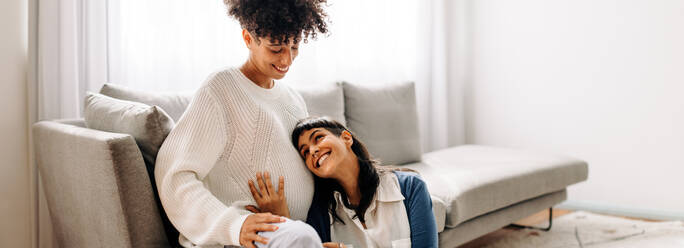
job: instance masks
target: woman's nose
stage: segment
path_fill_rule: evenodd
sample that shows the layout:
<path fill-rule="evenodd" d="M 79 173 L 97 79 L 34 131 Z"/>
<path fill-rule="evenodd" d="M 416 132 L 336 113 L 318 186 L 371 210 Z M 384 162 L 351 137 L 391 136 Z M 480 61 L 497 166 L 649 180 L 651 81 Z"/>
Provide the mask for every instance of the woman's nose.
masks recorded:
<path fill-rule="evenodd" d="M 310 152 L 313 156 L 315 159 L 318 155 L 319 150 L 318 147 L 314 146 L 313 146 L 310 147 Z"/>
<path fill-rule="evenodd" d="M 282 56 L 281 57 L 281 63 L 288 66 L 291 65 L 291 64 L 293 60 L 292 53 L 292 49 L 286 48 L 288 49 L 283 49 L 284 51 Z"/>

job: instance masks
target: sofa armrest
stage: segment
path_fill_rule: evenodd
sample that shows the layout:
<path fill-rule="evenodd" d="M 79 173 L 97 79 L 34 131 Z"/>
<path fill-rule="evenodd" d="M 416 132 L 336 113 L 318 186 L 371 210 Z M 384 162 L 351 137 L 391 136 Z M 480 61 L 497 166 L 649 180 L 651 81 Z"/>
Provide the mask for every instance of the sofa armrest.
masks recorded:
<path fill-rule="evenodd" d="M 81 118 L 77 119 L 63 119 L 55 120 L 53 121 L 62 124 L 73 126 L 86 128 L 85 120 Z"/>
<path fill-rule="evenodd" d="M 79 120 L 42 121 L 33 125 L 36 162 L 41 176 L 53 225 L 60 247 L 159 247 L 168 245 L 158 210 L 155 203 L 151 185 L 142 156 L 133 138 L 129 135 L 99 131 L 78 126 Z"/>

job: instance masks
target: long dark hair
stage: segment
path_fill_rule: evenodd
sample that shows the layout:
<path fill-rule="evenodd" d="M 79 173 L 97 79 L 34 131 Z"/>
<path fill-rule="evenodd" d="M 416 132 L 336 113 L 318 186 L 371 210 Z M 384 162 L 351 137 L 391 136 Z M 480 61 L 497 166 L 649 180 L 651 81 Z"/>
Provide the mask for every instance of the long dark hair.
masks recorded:
<path fill-rule="evenodd" d="M 364 215 L 372 200 L 379 184 L 379 170 L 384 173 L 384 170 L 377 167 L 378 161 L 372 159 L 364 144 L 360 141 L 352 134 L 353 143 L 351 148 L 358 160 L 359 167 L 358 186 L 361 194 L 361 198 L 358 206 L 352 207 L 349 203 L 347 195 L 340 184 L 334 179 L 321 178 L 314 175 L 314 184 L 316 192 L 320 197 L 320 200 L 327 204 L 329 212 L 333 217 L 333 223 L 336 221 L 344 222 L 336 213 L 337 203 L 333 196 L 335 191 L 340 192 L 345 206 L 350 209 L 354 209 L 356 214 L 353 218 L 358 217 L 361 222 L 365 222 Z M 350 132 L 345 126 L 338 122 L 327 117 L 309 117 L 298 122 L 293 131 L 291 136 L 292 142 L 297 150 L 299 137 L 303 132 L 316 128 L 323 128 L 335 135 L 340 136 L 344 130 Z"/>

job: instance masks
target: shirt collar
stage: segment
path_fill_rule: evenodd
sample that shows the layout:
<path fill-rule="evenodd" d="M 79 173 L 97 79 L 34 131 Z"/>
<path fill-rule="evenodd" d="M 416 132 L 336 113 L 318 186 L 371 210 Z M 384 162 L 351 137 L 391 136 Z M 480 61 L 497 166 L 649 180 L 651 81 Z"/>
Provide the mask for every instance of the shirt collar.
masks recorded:
<path fill-rule="evenodd" d="M 399 184 L 395 174 L 390 172 L 380 174 L 379 183 L 374 199 L 375 201 L 386 202 L 400 201 L 405 199 L 401 192 Z M 340 192 L 334 191 L 334 196 L 338 203 L 338 204 L 342 204 L 342 197 Z"/>
<path fill-rule="evenodd" d="M 399 184 L 395 174 L 390 172 L 380 174 L 380 180 L 379 185 L 377 189 L 376 196 L 376 200 L 380 202 L 390 202 L 401 201 L 405 199 L 401 192 Z"/>

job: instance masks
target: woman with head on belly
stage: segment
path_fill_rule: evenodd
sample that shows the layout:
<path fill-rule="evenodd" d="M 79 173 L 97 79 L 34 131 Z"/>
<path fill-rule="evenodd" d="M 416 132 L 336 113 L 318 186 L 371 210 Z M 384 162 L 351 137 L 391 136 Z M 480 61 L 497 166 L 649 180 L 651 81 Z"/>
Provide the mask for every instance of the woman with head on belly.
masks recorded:
<path fill-rule="evenodd" d="M 198 90 L 187 110 L 164 142 L 158 154 L 155 171 L 156 182 L 164 209 L 172 223 L 180 232 L 179 241 L 182 246 L 217 246 L 231 245 L 249 247 L 271 245 L 306 247 L 320 247 L 321 243 L 315 231 L 300 220 L 305 220 L 313 195 L 313 179 L 289 141 L 290 134 L 298 120 L 307 116 L 306 104 L 297 93 L 277 80 L 284 77 L 297 56 L 301 43 L 327 32 L 326 15 L 322 8 L 326 0 L 224 0 L 230 16 L 234 17 L 242 26 L 241 36 L 249 53 L 247 60 L 240 67 L 223 69 L 211 74 Z M 254 202 L 245 181 L 254 177 L 257 171 L 268 171 L 274 176 L 298 183 L 289 185 L 283 189 L 288 196 L 289 219 L 268 213 L 250 213 L 244 206 Z"/>
<path fill-rule="evenodd" d="M 431 199 L 424 182 L 416 173 L 403 171 L 395 167 L 381 166 L 371 158 L 363 143 L 341 124 L 325 117 L 310 117 L 299 122 L 291 135 L 292 143 L 298 151 L 308 170 L 314 173 L 316 192 L 306 221 L 315 228 L 324 243 L 326 247 L 437 247 L 437 229 L 432 209 Z M 248 206 L 252 211 L 269 211 L 276 214 L 287 216 L 287 199 L 281 190 L 275 190 L 271 184 L 267 172 L 261 177 L 257 176 L 256 185 L 251 179 L 248 183 L 258 206 Z M 285 183 L 281 178 L 277 187 L 282 189 Z"/>

